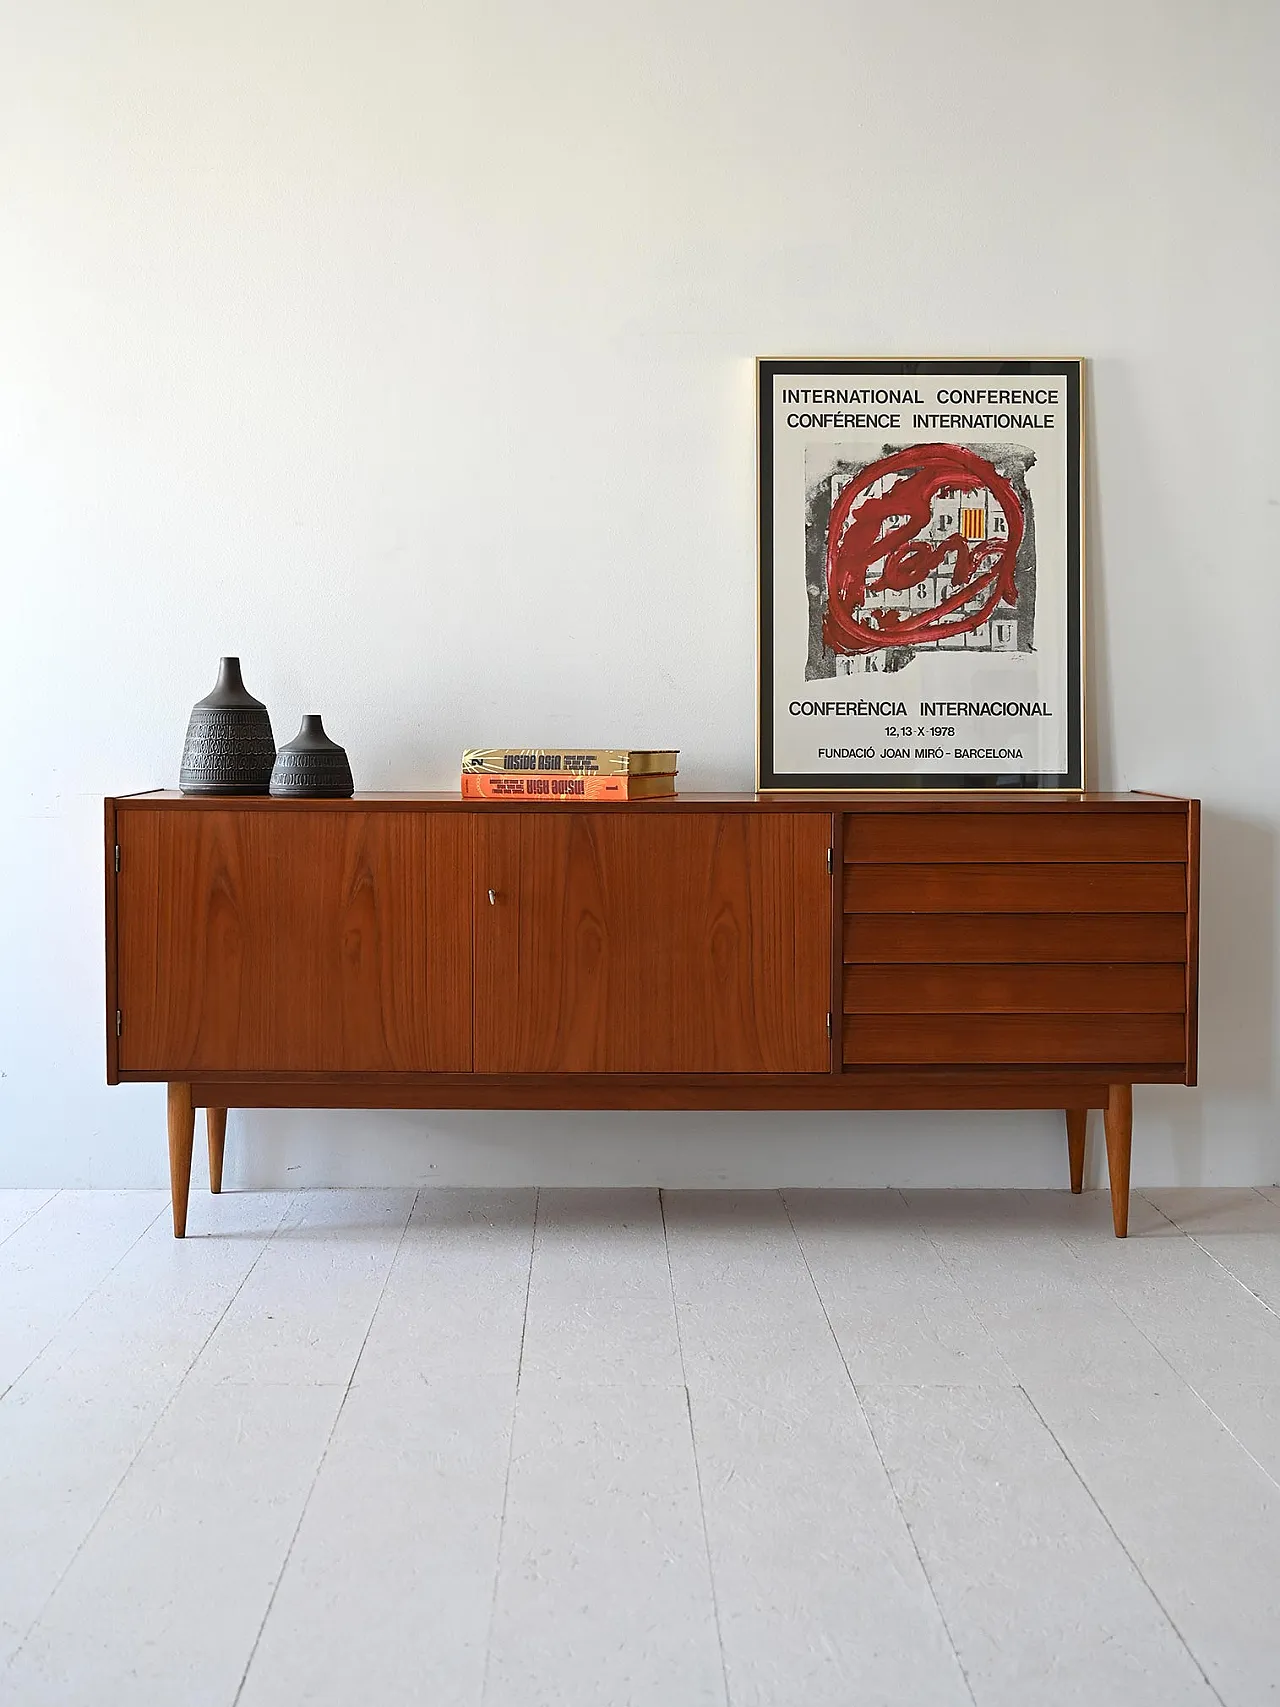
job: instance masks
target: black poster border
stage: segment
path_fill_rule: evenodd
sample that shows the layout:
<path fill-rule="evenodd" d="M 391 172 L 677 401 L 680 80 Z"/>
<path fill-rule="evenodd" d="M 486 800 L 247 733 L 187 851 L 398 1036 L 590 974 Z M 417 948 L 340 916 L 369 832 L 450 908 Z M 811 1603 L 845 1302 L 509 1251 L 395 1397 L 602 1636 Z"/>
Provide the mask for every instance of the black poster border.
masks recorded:
<path fill-rule="evenodd" d="M 1085 787 L 1084 671 L 1083 358 L 1074 358 L 773 358 L 756 360 L 758 483 L 757 670 L 757 791 L 839 793 L 878 791 L 998 790 L 1048 792 L 1081 792 Z M 773 511 L 774 507 L 773 387 L 775 377 L 793 374 L 900 377 L 951 374 L 999 378 L 1052 376 L 1064 380 L 1067 408 L 1068 462 L 1067 476 L 1068 770 L 1064 773 L 955 773 L 879 772 L 843 776 L 836 773 L 777 773 L 773 761 L 774 636 L 773 625 L 774 565 Z"/>

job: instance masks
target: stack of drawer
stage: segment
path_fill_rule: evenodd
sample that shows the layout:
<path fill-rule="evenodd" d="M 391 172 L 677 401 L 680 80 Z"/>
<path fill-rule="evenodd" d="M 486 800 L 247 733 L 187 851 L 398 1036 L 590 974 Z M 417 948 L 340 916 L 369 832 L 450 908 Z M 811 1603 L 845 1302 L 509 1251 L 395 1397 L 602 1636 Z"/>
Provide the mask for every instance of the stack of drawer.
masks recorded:
<path fill-rule="evenodd" d="M 1041 799 L 1033 812 L 1015 807 L 923 813 L 913 809 L 852 812 L 845 817 L 843 839 L 843 1058 L 846 1068 L 1064 1065 L 1107 1068 L 1111 1077 L 1194 1078 L 1194 1041 L 1188 1023 L 1189 872 L 1190 827 L 1187 802 L 1151 803 L 1148 810 L 1112 810 L 1106 805 L 1069 801 L 1050 811 Z"/>

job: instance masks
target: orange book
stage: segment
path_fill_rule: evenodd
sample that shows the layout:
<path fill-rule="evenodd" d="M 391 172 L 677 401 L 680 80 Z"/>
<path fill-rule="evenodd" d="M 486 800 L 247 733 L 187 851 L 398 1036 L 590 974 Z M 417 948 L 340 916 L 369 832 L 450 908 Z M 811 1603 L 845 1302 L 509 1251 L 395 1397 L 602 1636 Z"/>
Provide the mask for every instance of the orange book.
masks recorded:
<path fill-rule="evenodd" d="M 620 775 L 544 773 L 523 772 L 516 774 L 492 774 L 462 773 L 461 790 L 464 799 L 497 800 L 552 800 L 602 802 L 675 795 L 675 774 Z"/>

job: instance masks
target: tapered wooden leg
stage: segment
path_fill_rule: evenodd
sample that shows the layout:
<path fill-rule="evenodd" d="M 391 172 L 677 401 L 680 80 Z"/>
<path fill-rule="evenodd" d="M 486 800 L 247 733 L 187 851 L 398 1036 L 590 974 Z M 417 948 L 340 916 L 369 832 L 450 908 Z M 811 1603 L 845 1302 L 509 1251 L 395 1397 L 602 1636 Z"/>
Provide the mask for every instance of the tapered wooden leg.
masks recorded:
<path fill-rule="evenodd" d="M 1117 1237 L 1122 1238 L 1127 1235 L 1132 1127 L 1132 1086 L 1128 1084 L 1112 1084 L 1110 1088 L 1109 1100 L 1104 1116 L 1114 1229 Z"/>
<path fill-rule="evenodd" d="M 1065 1113 L 1069 1155 L 1070 1185 L 1073 1195 L 1082 1193 L 1086 1145 L 1087 1109 L 1067 1109 Z"/>
<path fill-rule="evenodd" d="M 194 1135 L 195 1114 L 190 1084 L 171 1082 L 168 1086 L 167 1116 L 174 1237 L 180 1238 L 185 1236 Z"/>
<path fill-rule="evenodd" d="M 210 1188 L 212 1195 L 221 1193 L 227 1117 L 228 1110 L 210 1107 L 206 1109 Z"/>

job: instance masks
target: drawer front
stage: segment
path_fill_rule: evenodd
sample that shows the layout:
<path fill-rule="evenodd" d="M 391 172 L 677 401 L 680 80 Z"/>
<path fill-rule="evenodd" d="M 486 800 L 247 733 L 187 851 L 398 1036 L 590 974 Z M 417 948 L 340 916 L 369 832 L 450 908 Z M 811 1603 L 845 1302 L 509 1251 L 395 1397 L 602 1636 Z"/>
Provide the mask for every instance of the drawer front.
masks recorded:
<path fill-rule="evenodd" d="M 1081 808 L 852 812 L 845 818 L 843 848 L 842 1056 L 846 1067 L 1000 1065 L 1152 1068 L 1164 1074 L 1188 1061 L 1188 886 L 1189 822 L 1185 809 L 1100 810 Z"/>
<path fill-rule="evenodd" d="M 1185 970 L 1181 964 L 1117 964 L 1019 965 L 956 965 L 866 966 L 845 968 L 843 1009 L 846 1014 L 1031 1013 L 1153 1013 L 1182 1014 L 1185 1006 Z"/>
<path fill-rule="evenodd" d="M 988 963 L 1046 963 L 1183 962 L 1186 952 L 1186 917 L 1180 912 L 1115 914 L 1017 913 L 864 913 L 844 918 L 844 957 L 845 964 Z"/>
<path fill-rule="evenodd" d="M 1185 863 L 1187 855 L 1187 824 L 1183 812 L 1101 812 L 1085 809 L 1061 813 L 993 812 L 915 814 L 848 815 L 843 854 L 847 863 L 866 864 L 982 862 L 986 863 L 1157 862 Z"/>
<path fill-rule="evenodd" d="M 888 912 L 893 913 L 1163 913 L 1184 911 L 1186 903 L 1185 867 L 1174 863 L 966 863 L 846 865 L 844 873 L 844 909 L 847 914 Z"/>
<path fill-rule="evenodd" d="M 849 1065 L 1050 1065 L 1172 1067 L 1182 1064 L 1185 1051 L 1185 1029 L 1182 1015 L 984 1015 L 940 1014 L 906 1019 L 902 1016 L 847 1016 L 844 1021 L 844 1060 Z"/>

